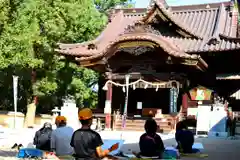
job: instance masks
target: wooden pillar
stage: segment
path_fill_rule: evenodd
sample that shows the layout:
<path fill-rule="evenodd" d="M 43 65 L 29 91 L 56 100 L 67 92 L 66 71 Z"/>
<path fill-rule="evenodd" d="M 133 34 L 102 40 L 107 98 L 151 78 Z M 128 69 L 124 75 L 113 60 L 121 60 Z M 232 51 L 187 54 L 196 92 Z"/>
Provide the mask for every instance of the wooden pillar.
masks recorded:
<path fill-rule="evenodd" d="M 105 106 L 104 110 L 105 116 L 105 129 L 107 130 L 111 130 L 111 119 L 112 105 L 111 107 L 112 103 L 112 85 L 110 82 L 107 87 L 106 96 Z"/>
<path fill-rule="evenodd" d="M 182 105 L 180 116 L 181 114 L 181 119 L 187 116 L 188 104 L 188 94 L 186 93 L 185 92 L 182 96 Z"/>
<path fill-rule="evenodd" d="M 182 108 L 183 110 L 181 111 L 186 112 L 187 111 L 188 105 L 188 97 L 187 93 L 184 93 L 182 96 Z"/>

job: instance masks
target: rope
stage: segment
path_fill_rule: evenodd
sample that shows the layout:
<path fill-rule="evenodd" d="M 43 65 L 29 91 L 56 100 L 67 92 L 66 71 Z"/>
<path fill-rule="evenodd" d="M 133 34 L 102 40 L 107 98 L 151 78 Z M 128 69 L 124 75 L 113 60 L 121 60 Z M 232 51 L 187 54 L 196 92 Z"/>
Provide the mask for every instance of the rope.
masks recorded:
<path fill-rule="evenodd" d="M 165 85 L 169 82 L 155 83 L 149 82 L 144 80 L 140 78 L 141 79 L 139 79 L 136 81 L 132 82 L 128 84 L 124 84 L 113 82 L 112 80 L 108 80 L 105 84 L 103 88 L 105 90 L 107 90 L 107 85 L 110 83 L 116 86 L 123 87 L 129 86 L 133 86 L 137 84 L 138 83 L 142 82 L 146 84 L 146 89 L 148 85 L 155 86 L 158 88 L 158 86 Z M 174 82 L 177 84 L 177 88 L 179 92 L 179 82 L 178 82 L 174 80 L 170 82 Z"/>

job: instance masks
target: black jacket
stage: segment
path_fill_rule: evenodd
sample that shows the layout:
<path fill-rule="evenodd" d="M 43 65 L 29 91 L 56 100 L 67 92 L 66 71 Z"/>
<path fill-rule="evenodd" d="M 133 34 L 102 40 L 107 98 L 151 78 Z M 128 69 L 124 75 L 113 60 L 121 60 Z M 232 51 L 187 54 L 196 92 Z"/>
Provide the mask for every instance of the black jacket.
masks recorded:
<path fill-rule="evenodd" d="M 48 128 L 44 128 L 40 129 L 40 130 L 36 132 L 34 139 L 34 145 L 36 145 L 36 148 L 42 150 L 46 151 L 50 151 L 51 149 L 50 144 L 51 146 L 51 136 L 52 130 Z"/>

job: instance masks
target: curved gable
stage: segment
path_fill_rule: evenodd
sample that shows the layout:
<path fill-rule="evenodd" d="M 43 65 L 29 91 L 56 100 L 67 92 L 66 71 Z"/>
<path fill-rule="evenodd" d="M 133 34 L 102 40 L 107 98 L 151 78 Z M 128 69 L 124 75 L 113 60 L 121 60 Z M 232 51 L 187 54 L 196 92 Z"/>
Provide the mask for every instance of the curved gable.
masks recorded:
<path fill-rule="evenodd" d="M 139 20 L 145 23 L 152 23 L 154 20 L 155 16 L 159 16 L 163 21 L 168 22 L 169 22 L 170 25 L 174 25 L 178 28 L 177 32 L 183 36 L 187 38 L 192 38 L 201 39 L 203 38 L 199 35 L 198 35 L 190 30 L 189 26 L 185 25 L 178 21 L 171 11 L 167 10 L 164 5 L 165 4 L 162 4 L 160 0 L 157 0 L 153 1 L 150 7 L 147 12 L 146 16 Z"/>

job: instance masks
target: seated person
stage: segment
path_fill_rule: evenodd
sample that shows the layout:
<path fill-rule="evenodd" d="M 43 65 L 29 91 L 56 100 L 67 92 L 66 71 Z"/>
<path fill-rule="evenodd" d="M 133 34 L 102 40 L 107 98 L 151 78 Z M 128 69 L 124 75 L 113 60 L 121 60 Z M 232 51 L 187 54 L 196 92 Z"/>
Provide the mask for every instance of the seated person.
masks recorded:
<path fill-rule="evenodd" d="M 140 145 L 140 152 L 138 155 L 138 157 L 142 156 L 147 157 L 157 157 L 161 158 L 165 149 L 164 150 L 164 145 L 162 140 L 160 136 L 156 133 L 158 127 L 156 121 L 153 119 L 148 119 L 145 123 L 145 129 L 146 133 L 143 134 L 140 138 L 139 147 Z"/>
<path fill-rule="evenodd" d="M 192 147 L 194 143 L 194 136 L 192 132 L 188 130 L 186 125 L 182 121 L 177 123 L 176 128 L 175 138 L 177 142 L 177 150 L 178 148 L 180 152 L 185 153 L 195 153 L 200 151 L 197 149 L 192 149 Z"/>
<path fill-rule="evenodd" d="M 74 132 L 72 138 L 70 145 L 74 148 L 75 154 L 75 156 L 74 154 L 76 160 L 99 160 L 108 156 L 109 153 L 115 150 L 119 147 L 117 143 L 113 145 L 108 149 L 106 150 L 102 150 L 101 146 L 103 145 L 103 142 L 99 134 L 91 129 L 90 127 L 92 124 L 92 119 L 93 115 L 91 110 L 89 108 L 85 108 L 79 111 L 79 119 L 82 125 L 82 127 Z"/>
<path fill-rule="evenodd" d="M 51 136 L 51 151 L 52 151 L 58 156 L 63 156 L 72 155 L 73 153 L 73 149 L 70 145 L 71 138 L 73 134 L 74 130 L 72 127 L 68 126 L 67 125 L 67 121 L 66 117 L 62 116 L 57 116 L 55 120 L 55 123 L 57 127 L 56 129 L 52 131 Z"/>

